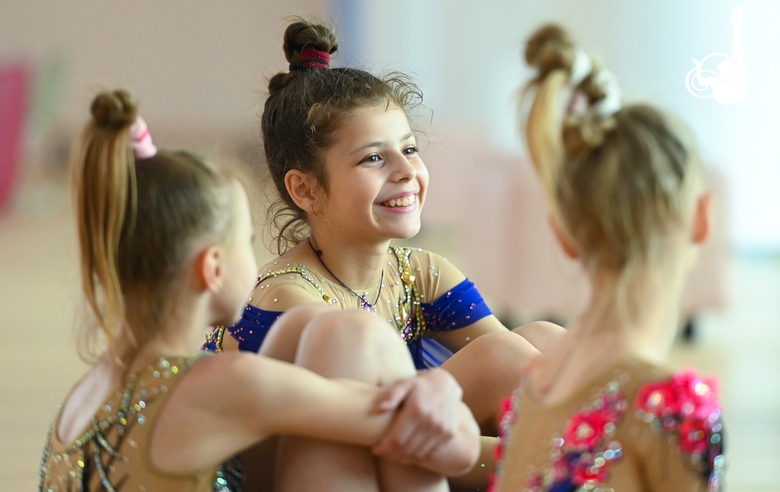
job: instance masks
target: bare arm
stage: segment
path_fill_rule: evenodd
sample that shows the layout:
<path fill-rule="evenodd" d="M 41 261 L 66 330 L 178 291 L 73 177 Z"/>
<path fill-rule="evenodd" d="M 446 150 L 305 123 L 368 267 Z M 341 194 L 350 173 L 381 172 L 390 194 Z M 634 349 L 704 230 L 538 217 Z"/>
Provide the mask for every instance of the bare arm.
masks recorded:
<path fill-rule="evenodd" d="M 212 466 L 273 434 L 291 434 L 368 446 L 376 444 L 389 426 L 393 416 L 392 411 L 381 411 L 377 407 L 384 390 L 371 385 L 348 380 L 328 380 L 300 367 L 253 355 L 231 353 L 209 357 L 193 366 L 159 416 L 157 429 L 152 439 L 151 454 L 153 462 L 163 470 L 173 472 L 189 472 Z M 468 418 L 463 418 L 463 423 L 453 437 L 418 465 L 442 473 L 452 471 L 452 462 L 461 464 L 470 460 L 468 443 L 477 438 Z"/>

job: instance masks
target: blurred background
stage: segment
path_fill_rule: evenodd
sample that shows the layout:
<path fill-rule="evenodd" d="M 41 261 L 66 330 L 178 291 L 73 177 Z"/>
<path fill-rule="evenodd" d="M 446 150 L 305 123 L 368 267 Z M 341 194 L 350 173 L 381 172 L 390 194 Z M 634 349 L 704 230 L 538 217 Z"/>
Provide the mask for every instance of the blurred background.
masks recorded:
<path fill-rule="evenodd" d="M 674 349 L 671 364 L 719 375 L 727 425 L 728 489 L 734 491 L 780 491 L 780 185 L 780 84 L 774 71 L 780 67 L 780 1 L 744 0 L 741 30 L 749 82 L 744 98 L 734 104 L 721 104 L 707 88 L 691 86 L 689 73 L 697 60 L 718 76 L 717 62 L 732 54 L 732 3 L 719 0 L 628 2 L 615 0 L 311 0 L 214 2 L 186 0 L 120 2 L 113 0 L 4 0 L 0 5 L 0 381 L 0 479 L 3 490 L 32 490 L 46 431 L 59 403 L 86 366 L 76 356 L 73 329 L 80 304 L 76 242 L 67 181 L 68 151 L 97 90 L 124 86 L 136 96 L 158 146 L 188 148 L 246 164 L 262 183 L 258 117 L 268 77 L 288 68 L 281 49 L 283 32 L 293 14 L 337 24 L 341 48 L 332 65 L 359 66 L 379 73 L 397 69 L 412 75 L 423 88 L 425 106 L 414 115 L 422 140 L 422 156 L 431 171 L 431 185 L 421 234 L 409 242 L 444 254 L 479 285 L 492 308 L 509 324 L 545 318 L 564 323 L 587 301 L 587 288 L 578 266 L 564 259 L 551 238 L 540 187 L 528 163 L 516 118 L 520 85 L 531 76 L 520 56 L 527 37 L 541 24 L 552 20 L 568 27 L 576 40 L 617 75 L 627 101 L 648 101 L 674 112 L 692 128 L 716 198 L 716 228 L 691 276 L 682 315 L 680 343 Z M 258 197 L 257 221 L 262 228 L 264 199 Z M 260 244 L 257 251 L 260 260 L 273 255 Z"/>

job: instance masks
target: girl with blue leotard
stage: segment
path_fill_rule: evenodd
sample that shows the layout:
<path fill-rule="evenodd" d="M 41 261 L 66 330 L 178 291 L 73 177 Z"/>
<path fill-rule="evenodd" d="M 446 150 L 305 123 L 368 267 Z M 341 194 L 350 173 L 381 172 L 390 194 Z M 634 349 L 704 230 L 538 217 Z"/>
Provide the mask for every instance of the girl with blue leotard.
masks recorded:
<path fill-rule="evenodd" d="M 276 323 L 303 332 L 295 365 L 248 353 L 210 354 L 196 350 L 206 326 L 238 320 L 254 283 L 257 266 L 252 249 L 254 230 L 247 195 L 238 179 L 190 152 L 156 149 L 129 93 L 119 90 L 99 94 L 91 104 L 91 121 L 86 125 L 73 154 L 72 173 L 84 297 L 91 320 L 80 327 L 90 347 L 101 348 L 88 372 L 72 387 L 50 429 L 40 469 L 40 491 L 94 491 L 239 492 L 242 488 L 240 469 L 233 457 L 244 449 L 278 434 L 311 436 L 375 449 L 379 474 L 334 468 L 309 470 L 306 487 L 281 483 L 277 490 L 442 492 L 448 488 L 443 475 L 464 472 L 477 461 L 479 446 L 478 427 L 460 398 L 457 382 L 442 369 L 417 374 L 404 344 L 384 321 L 365 313 L 312 305 L 292 309 Z M 402 449 L 380 443 L 412 388 L 423 388 L 443 403 L 434 414 L 419 417 L 415 431 L 427 437 Z M 402 463 L 406 449 L 412 452 L 416 467 Z"/>
<path fill-rule="evenodd" d="M 256 288 L 239 324 L 217 328 L 208 336 L 206 348 L 219 351 L 239 348 L 290 361 L 294 360 L 297 346 L 297 332 L 270 329 L 275 319 L 288 309 L 302 304 L 321 303 L 344 309 L 362 309 L 373 312 L 393 325 L 407 343 L 418 369 L 442 366 L 454 375 L 464 389 L 464 398 L 485 434 L 495 436 L 499 403 L 517 385 L 524 362 L 539 352 L 533 346 L 558 333 L 559 328 L 542 322 L 522 328 L 524 337 L 508 331 L 491 313 L 473 283 L 445 259 L 428 251 L 390 246 L 391 239 L 407 239 L 417 234 L 428 185 L 428 173 L 418 151 L 415 133 L 410 127 L 408 112 L 422 100 L 418 88 L 401 73 L 382 78 L 354 68 L 329 68 L 330 55 L 337 49 L 334 33 L 324 26 L 295 21 L 285 32 L 284 50 L 291 67 L 270 79 L 262 120 L 262 135 L 268 168 L 279 196 L 272 209 L 280 256 L 262 268 Z M 486 439 L 481 471 L 490 471 L 490 441 Z M 428 404 L 424 395 L 406 405 L 410 414 Z M 487 484 L 487 474 L 475 478 L 474 485 Z M 355 456 L 351 466 L 370 456 Z"/>

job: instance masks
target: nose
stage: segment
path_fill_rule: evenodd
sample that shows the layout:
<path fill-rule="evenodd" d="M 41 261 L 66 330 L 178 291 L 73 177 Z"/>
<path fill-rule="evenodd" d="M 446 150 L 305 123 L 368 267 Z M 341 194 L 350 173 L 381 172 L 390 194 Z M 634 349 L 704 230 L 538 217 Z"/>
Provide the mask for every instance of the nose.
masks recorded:
<path fill-rule="evenodd" d="M 399 153 L 393 158 L 393 163 L 392 180 L 395 182 L 402 182 L 414 180 L 418 172 L 417 168 L 406 155 Z"/>

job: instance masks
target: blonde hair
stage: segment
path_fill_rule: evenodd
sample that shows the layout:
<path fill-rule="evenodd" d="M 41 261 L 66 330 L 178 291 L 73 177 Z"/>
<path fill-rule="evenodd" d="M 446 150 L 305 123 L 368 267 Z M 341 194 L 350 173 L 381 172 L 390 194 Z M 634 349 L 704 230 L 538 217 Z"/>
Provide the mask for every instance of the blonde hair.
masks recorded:
<path fill-rule="evenodd" d="M 94 316 L 98 328 L 82 331 L 80 354 L 84 360 L 94 360 L 98 334 L 103 334 L 115 358 L 123 360 L 132 355 L 154 334 L 160 320 L 170 313 L 175 301 L 175 285 L 196 241 L 203 238 L 221 238 L 229 228 L 231 199 L 229 187 L 230 178 L 197 156 L 183 151 L 160 151 L 149 159 L 135 160 L 130 144 L 129 127 L 137 120 L 136 102 L 126 90 L 98 93 L 91 105 L 91 117 L 74 147 L 71 169 L 78 232 L 83 291 L 89 310 Z M 116 343 L 123 335 L 129 339 L 133 347 L 129 352 L 117 353 Z M 131 327 L 127 319 L 128 299 L 141 322 Z"/>
<path fill-rule="evenodd" d="M 622 292 L 627 289 L 636 271 L 654 263 L 664 252 L 664 241 L 672 227 L 683 224 L 691 208 L 690 182 L 698 167 L 691 151 L 661 112 L 647 105 L 624 106 L 615 113 L 605 115 L 589 110 L 575 114 L 565 114 L 561 102 L 565 96 L 584 98 L 589 109 L 606 97 L 606 89 L 600 82 L 598 65 L 575 88 L 568 85 L 577 49 L 566 31 L 559 26 L 547 25 L 538 30 L 528 42 L 525 53 L 527 63 L 538 70 L 537 76 L 525 86 L 524 95 L 536 90 L 526 126 L 528 147 L 534 164 L 542 180 L 556 224 L 575 246 L 588 269 L 605 268 L 618 274 Z"/>

